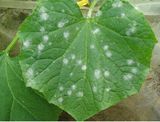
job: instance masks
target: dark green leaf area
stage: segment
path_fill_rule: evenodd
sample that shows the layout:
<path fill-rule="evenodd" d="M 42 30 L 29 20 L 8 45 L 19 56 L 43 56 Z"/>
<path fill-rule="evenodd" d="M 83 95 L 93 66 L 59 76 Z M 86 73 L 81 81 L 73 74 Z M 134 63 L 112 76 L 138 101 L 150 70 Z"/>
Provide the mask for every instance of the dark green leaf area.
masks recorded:
<path fill-rule="evenodd" d="M 53 105 L 49 104 L 46 100 L 43 99 L 39 96 L 30 88 L 26 88 L 25 84 L 22 77 L 21 70 L 20 66 L 18 62 L 18 59 L 13 59 L 9 58 L 7 54 L 1 54 L 0 57 L 0 119 L 1 121 L 8 120 L 19 121 L 19 120 L 23 121 L 46 120 L 58 120 L 59 115 L 61 111 L 61 110 Z"/>

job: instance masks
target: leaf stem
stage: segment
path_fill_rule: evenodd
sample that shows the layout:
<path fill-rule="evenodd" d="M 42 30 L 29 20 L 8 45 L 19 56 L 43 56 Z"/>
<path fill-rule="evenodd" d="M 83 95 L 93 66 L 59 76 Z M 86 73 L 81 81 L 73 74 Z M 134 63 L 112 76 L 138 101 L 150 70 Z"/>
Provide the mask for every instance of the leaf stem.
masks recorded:
<path fill-rule="evenodd" d="M 6 53 L 8 53 L 13 47 L 16 43 L 18 39 L 18 35 L 16 35 L 13 40 L 12 42 L 11 40 L 11 42 L 5 50 Z"/>
<path fill-rule="evenodd" d="M 92 4 L 91 5 L 90 9 L 89 9 L 87 17 L 90 18 L 92 17 L 92 13 L 94 9 L 95 6 L 99 0 L 94 0 Z"/>

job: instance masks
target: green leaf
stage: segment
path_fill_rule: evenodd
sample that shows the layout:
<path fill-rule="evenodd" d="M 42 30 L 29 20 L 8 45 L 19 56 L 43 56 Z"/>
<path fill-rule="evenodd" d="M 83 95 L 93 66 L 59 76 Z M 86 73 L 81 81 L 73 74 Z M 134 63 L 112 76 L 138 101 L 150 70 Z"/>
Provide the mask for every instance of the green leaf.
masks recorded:
<path fill-rule="evenodd" d="M 25 87 L 25 84 L 22 77 L 20 66 L 17 59 L 11 59 L 5 54 L 1 54 L 0 57 L 0 99 L 0 120 L 12 120 L 16 121 L 21 120 L 25 121 L 32 120 L 57 120 L 61 111 L 61 110 L 53 105 L 47 103 L 47 101 L 38 96 L 32 89 L 28 88 Z"/>
<path fill-rule="evenodd" d="M 106 0 L 100 10 L 91 18 L 84 18 L 74 0 L 40 0 L 37 7 L 33 13 L 21 26 L 19 34 L 20 39 L 23 40 L 21 65 L 27 86 L 37 90 L 42 93 L 49 102 L 58 106 L 73 116 L 76 120 L 84 120 L 101 111 L 115 104 L 125 98 L 138 92 L 147 75 L 149 69 L 152 50 L 156 42 L 155 36 L 148 23 L 145 19 L 142 13 L 139 12 L 125 0 Z"/>

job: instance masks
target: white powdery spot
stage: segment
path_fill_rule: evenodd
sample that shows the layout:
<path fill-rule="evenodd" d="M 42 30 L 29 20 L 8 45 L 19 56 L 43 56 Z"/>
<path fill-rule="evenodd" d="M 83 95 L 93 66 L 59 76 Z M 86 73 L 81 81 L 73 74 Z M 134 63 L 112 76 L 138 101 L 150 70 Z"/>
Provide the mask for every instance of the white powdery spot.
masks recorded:
<path fill-rule="evenodd" d="M 95 29 L 91 32 L 94 34 L 98 34 L 100 31 L 100 29 L 98 28 Z"/>
<path fill-rule="evenodd" d="M 137 6 L 134 7 L 134 8 L 139 11 L 140 11 L 139 7 Z"/>
<path fill-rule="evenodd" d="M 102 15 L 102 11 L 98 10 L 98 12 L 96 14 L 97 18 L 98 17 Z"/>
<path fill-rule="evenodd" d="M 42 13 L 40 14 L 41 20 L 45 21 L 48 20 L 49 16 L 48 14 L 44 12 L 45 13 Z"/>
<path fill-rule="evenodd" d="M 92 86 L 94 87 L 92 88 L 94 93 L 98 92 L 97 91 L 97 87 L 96 86 Z"/>
<path fill-rule="evenodd" d="M 73 91 L 74 90 L 76 89 L 76 85 L 72 85 L 71 87 Z"/>
<path fill-rule="evenodd" d="M 71 72 L 70 74 L 71 78 L 73 76 L 73 72 Z"/>
<path fill-rule="evenodd" d="M 73 61 L 76 57 L 76 55 L 75 54 L 71 54 L 71 58 Z"/>
<path fill-rule="evenodd" d="M 95 45 L 93 44 L 91 44 L 90 47 L 90 49 L 95 49 Z"/>
<path fill-rule="evenodd" d="M 82 65 L 81 69 L 84 71 L 87 70 L 87 66 L 86 65 Z"/>
<path fill-rule="evenodd" d="M 63 9 L 60 11 L 63 13 L 66 11 Z"/>
<path fill-rule="evenodd" d="M 32 68 L 29 68 L 26 73 L 27 78 L 29 79 L 33 78 L 34 74 L 34 72 Z"/>
<path fill-rule="evenodd" d="M 100 79 L 101 75 L 101 70 L 100 69 L 96 69 L 94 72 L 94 76 L 96 79 Z"/>
<path fill-rule="evenodd" d="M 70 90 L 68 90 L 67 93 L 68 96 L 71 96 L 72 95 L 72 91 Z"/>
<path fill-rule="evenodd" d="M 108 51 L 105 53 L 108 58 L 112 57 L 112 53 L 109 51 Z"/>
<path fill-rule="evenodd" d="M 105 72 L 104 70 L 104 75 L 105 77 L 109 77 L 110 76 L 110 72 L 106 70 Z"/>
<path fill-rule="evenodd" d="M 132 21 L 132 25 L 135 26 L 137 26 L 137 22 L 136 21 Z"/>
<path fill-rule="evenodd" d="M 64 32 L 63 35 L 65 39 L 68 39 L 70 35 L 70 33 L 68 32 Z"/>
<path fill-rule="evenodd" d="M 130 59 L 128 59 L 127 62 L 128 65 L 133 65 L 135 63 L 134 60 Z"/>
<path fill-rule="evenodd" d="M 50 41 L 48 45 L 51 46 L 52 45 L 52 41 L 51 43 Z"/>
<path fill-rule="evenodd" d="M 43 50 L 45 46 L 43 44 L 39 44 L 38 47 L 38 51 L 42 51 Z"/>
<path fill-rule="evenodd" d="M 34 81 L 29 79 L 26 84 L 27 87 L 31 87 L 35 85 L 37 83 Z"/>
<path fill-rule="evenodd" d="M 136 31 L 136 27 L 134 26 L 129 29 L 129 30 L 131 33 L 135 33 Z"/>
<path fill-rule="evenodd" d="M 121 17 L 125 17 L 127 15 L 125 13 L 121 13 Z"/>
<path fill-rule="evenodd" d="M 44 35 L 43 38 L 43 40 L 46 44 L 48 42 L 49 38 L 49 36 L 48 35 Z"/>
<path fill-rule="evenodd" d="M 133 78 L 133 75 L 129 73 L 129 74 L 124 75 L 123 78 L 125 81 L 130 80 Z"/>
<path fill-rule="evenodd" d="M 69 61 L 67 60 L 69 59 L 65 58 L 63 60 L 63 64 L 67 65 Z"/>
<path fill-rule="evenodd" d="M 58 22 L 58 26 L 57 24 L 58 28 L 61 28 L 65 26 L 65 24 L 66 24 L 70 21 L 66 20 L 60 20 L 62 21 Z"/>
<path fill-rule="evenodd" d="M 112 5 L 113 8 L 117 8 L 122 7 L 123 3 L 119 0 L 115 0 L 115 1 Z"/>
<path fill-rule="evenodd" d="M 138 70 L 135 66 L 134 68 L 131 69 L 131 72 L 135 74 L 137 74 Z"/>
<path fill-rule="evenodd" d="M 126 35 L 129 36 L 130 36 L 136 32 L 136 28 L 137 27 L 133 26 L 131 27 L 126 31 Z"/>
<path fill-rule="evenodd" d="M 103 49 L 106 51 L 107 49 L 108 51 L 109 46 L 108 45 L 104 45 Z"/>
<path fill-rule="evenodd" d="M 82 60 L 77 60 L 77 65 L 81 65 L 82 64 Z"/>
<path fill-rule="evenodd" d="M 110 88 L 109 88 L 104 89 L 108 92 L 112 89 Z"/>
<path fill-rule="evenodd" d="M 64 99 L 61 97 L 59 99 L 58 97 L 58 102 L 61 103 L 62 103 Z"/>
<path fill-rule="evenodd" d="M 82 91 L 80 91 L 77 93 L 77 97 L 83 97 L 84 95 Z"/>
<path fill-rule="evenodd" d="M 23 44 L 24 47 L 26 48 L 30 47 L 31 43 L 31 41 L 30 40 L 26 40 Z"/>
<path fill-rule="evenodd" d="M 60 91 L 63 91 L 65 89 L 63 88 L 65 87 L 61 86 L 59 88 Z"/>
<path fill-rule="evenodd" d="M 39 11 L 41 13 L 45 13 L 47 9 L 43 6 L 42 6 Z"/>
<path fill-rule="evenodd" d="M 76 27 L 77 32 L 79 29 L 79 27 Z"/>
<path fill-rule="evenodd" d="M 43 27 L 41 27 L 40 30 L 40 32 L 45 32 L 45 28 Z"/>

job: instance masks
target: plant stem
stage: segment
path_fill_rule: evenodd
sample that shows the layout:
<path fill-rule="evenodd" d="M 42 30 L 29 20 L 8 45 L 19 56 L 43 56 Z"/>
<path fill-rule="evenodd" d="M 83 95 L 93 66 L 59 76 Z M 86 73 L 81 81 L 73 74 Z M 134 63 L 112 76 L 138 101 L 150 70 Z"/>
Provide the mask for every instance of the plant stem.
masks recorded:
<path fill-rule="evenodd" d="M 90 18 L 92 17 L 92 13 L 94 9 L 95 6 L 99 0 L 94 0 L 92 4 L 91 5 L 90 9 L 89 9 L 87 17 Z"/>
<path fill-rule="evenodd" d="M 16 43 L 18 39 L 18 36 L 16 35 L 13 40 L 12 42 L 11 40 L 11 42 L 5 50 L 6 53 L 8 53 L 13 47 Z"/>

